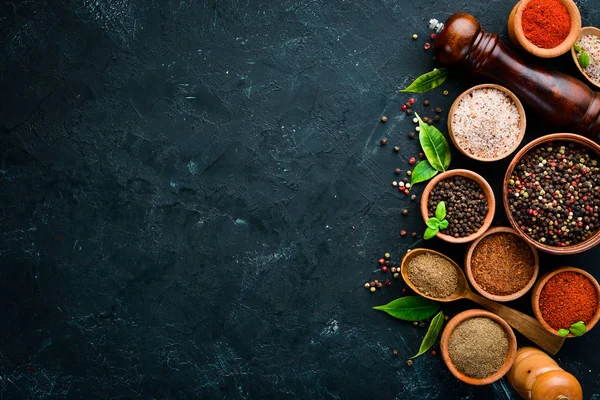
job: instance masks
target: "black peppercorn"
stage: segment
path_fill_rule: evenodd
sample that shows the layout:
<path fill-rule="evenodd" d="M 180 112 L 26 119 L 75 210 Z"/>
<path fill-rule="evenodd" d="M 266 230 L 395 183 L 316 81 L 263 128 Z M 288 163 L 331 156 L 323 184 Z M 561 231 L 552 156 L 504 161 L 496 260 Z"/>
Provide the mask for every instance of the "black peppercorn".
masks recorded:
<path fill-rule="evenodd" d="M 400 175 L 401 171 L 401 170 L 400 168 L 396 168 L 394 171 L 395 175 Z"/>
<path fill-rule="evenodd" d="M 415 137 L 415 132 L 410 132 L 409 134 L 409 138 L 412 139 Z"/>
<path fill-rule="evenodd" d="M 394 146 L 393 150 L 395 151 L 393 152 L 398 152 L 400 151 L 400 147 L 398 146 Z"/>
<path fill-rule="evenodd" d="M 386 145 L 387 143 L 387 138 L 383 138 L 382 140 L 381 138 L 380 144 L 382 145 Z"/>

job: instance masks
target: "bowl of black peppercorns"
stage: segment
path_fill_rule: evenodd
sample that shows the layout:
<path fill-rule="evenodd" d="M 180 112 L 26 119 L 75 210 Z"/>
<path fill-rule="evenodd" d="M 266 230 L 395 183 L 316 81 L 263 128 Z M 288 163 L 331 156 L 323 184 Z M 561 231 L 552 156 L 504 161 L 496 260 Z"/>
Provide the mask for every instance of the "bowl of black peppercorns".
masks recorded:
<path fill-rule="evenodd" d="M 600 145 L 582 136 L 568 133 L 560 133 L 543 136 L 533 141 L 524 147 L 516 154 L 508 168 L 504 179 L 503 190 L 503 203 L 510 224 L 527 242 L 544 252 L 561 255 L 581 253 L 600 243 Z"/>
<path fill-rule="evenodd" d="M 495 209 L 495 200 L 493 192 L 488 182 L 480 175 L 472 171 L 464 169 L 457 169 L 447 171 L 434 177 L 424 189 L 420 204 L 422 218 L 426 223 L 430 218 L 434 218 L 436 209 L 440 202 L 444 202 L 446 213 L 444 227 L 440 229 L 436 236 L 445 241 L 453 243 L 465 243 L 473 241 L 485 233 L 493 221 Z"/>

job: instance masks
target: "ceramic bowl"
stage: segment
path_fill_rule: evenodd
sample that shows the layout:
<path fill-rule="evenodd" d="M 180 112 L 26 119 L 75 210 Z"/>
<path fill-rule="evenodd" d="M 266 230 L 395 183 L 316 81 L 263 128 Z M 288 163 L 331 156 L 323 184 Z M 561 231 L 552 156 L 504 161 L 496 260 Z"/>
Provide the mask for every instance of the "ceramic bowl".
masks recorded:
<path fill-rule="evenodd" d="M 506 157 L 515 151 L 523 139 L 526 128 L 526 117 L 524 109 L 520 101 L 514 93 L 502 86 L 494 84 L 483 84 L 471 88 L 459 95 L 451 106 L 448 116 L 448 130 L 450 138 L 457 149 L 466 156 L 479 161 L 488 162 L 498 161 Z M 514 102 L 517 108 L 520 118 L 520 132 L 517 140 L 512 145 L 512 146 L 503 153 L 496 157 L 492 158 L 484 158 L 473 155 L 460 146 L 455 137 L 455 134 L 453 128 L 454 115 L 457 108 L 463 98 L 470 93 L 479 89 L 485 89 L 487 88 L 500 90 L 510 97 Z"/>
<path fill-rule="evenodd" d="M 558 133 L 544 136 L 534 140 L 526 145 L 515 155 L 508 168 L 504 178 L 503 187 L 503 198 L 504 208 L 510 224 L 518 233 L 523 238 L 530 244 L 538 249 L 547 253 L 560 255 L 575 254 L 591 249 L 600 242 L 600 229 L 596 231 L 593 235 L 586 240 L 577 244 L 565 247 L 550 246 L 539 242 L 531 238 L 521 230 L 510 210 L 508 199 L 508 182 L 515 167 L 522 157 L 531 149 L 543 143 L 554 141 L 572 142 L 585 147 L 600 157 L 600 145 L 582 136 L 568 133 Z"/>
<path fill-rule="evenodd" d="M 532 306 L 535 317 L 542 325 L 548 331 L 558 336 L 557 330 L 548 325 L 543 318 L 539 305 L 540 296 L 543 288 L 550 278 L 560 273 L 569 271 L 578 273 L 586 277 L 593 285 L 595 287 L 598 298 L 600 300 L 600 286 L 594 277 L 584 270 L 572 267 L 561 267 L 553 271 L 544 275 L 540 279 L 535 285 L 532 292 Z M 595 313 L 593 318 L 586 325 L 586 334 L 595 326 L 600 318 L 600 303 L 599 301 L 599 306 Z M 570 334 L 565 337 L 570 338 L 576 337 L 574 335 Z"/>
<path fill-rule="evenodd" d="M 541 48 L 533 44 L 526 38 L 522 28 L 522 17 L 523 11 L 531 0 L 523 0 L 515 5 L 509 17 L 508 24 L 508 31 L 510 39 L 514 45 L 538 57 L 545 58 L 554 58 L 567 53 L 577 40 L 581 29 L 581 16 L 576 4 L 571 0 L 560 0 L 567 9 L 569 13 L 571 21 L 571 29 L 569 34 L 565 40 L 557 47 L 550 49 Z"/>
<path fill-rule="evenodd" d="M 512 329 L 502 318 L 488 311 L 477 309 L 472 309 L 460 313 L 450 320 L 444 329 L 441 337 L 440 346 L 443 360 L 453 375 L 458 379 L 465 383 L 472 385 L 485 385 L 490 384 L 500 379 L 509 371 L 515 360 L 517 349 L 517 345 L 516 338 Z M 453 364 L 448 351 L 448 343 L 451 335 L 455 328 L 461 323 L 466 320 L 475 317 L 486 317 L 498 323 L 505 331 L 509 341 L 509 348 L 507 357 L 503 365 L 495 374 L 483 379 L 478 379 L 470 377 L 460 372 Z"/>
<path fill-rule="evenodd" d="M 429 219 L 428 212 L 428 205 L 429 196 L 433 188 L 441 181 L 454 176 L 462 176 L 478 183 L 482 190 L 486 198 L 488 205 L 488 210 L 482 226 L 478 231 L 468 236 L 456 238 L 453 236 L 438 232 L 437 237 L 445 241 L 452 243 L 468 243 L 480 237 L 490 226 L 493 220 L 495 211 L 495 198 L 492 190 L 488 182 L 481 176 L 473 171 L 462 169 L 455 169 L 447 171 L 436 176 L 428 183 L 423 192 L 420 202 L 420 207 L 423 220 L 425 222 Z"/>
<path fill-rule="evenodd" d="M 473 253 L 478 244 L 486 237 L 498 233 L 506 233 L 514 235 L 521 240 L 523 240 L 519 234 L 514 229 L 506 227 L 493 227 L 488 230 L 480 237 L 470 244 L 465 255 L 465 271 L 468 279 L 472 287 L 483 296 L 492 300 L 500 302 L 512 301 L 521 297 L 527 293 L 534 284 L 538 276 L 539 270 L 539 256 L 536 248 L 529 243 L 525 241 L 531 250 L 534 258 L 534 271 L 530 280 L 521 290 L 509 295 L 495 295 L 485 291 L 475 279 L 473 275 L 471 262 Z"/>
<path fill-rule="evenodd" d="M 571 53 L 576 66 L 587 80 L 596 87 L 600 88 L 600 82 L 594 81 L 585 73 L 583 69 L 579 63 L 575 49 L 571 46 Z M 582 37 L 591 34 L 600 37 L 600 29 L 593 27 L 585 27 L 581 29 L 580 35 L 577 38 L 576 42 Z"/>

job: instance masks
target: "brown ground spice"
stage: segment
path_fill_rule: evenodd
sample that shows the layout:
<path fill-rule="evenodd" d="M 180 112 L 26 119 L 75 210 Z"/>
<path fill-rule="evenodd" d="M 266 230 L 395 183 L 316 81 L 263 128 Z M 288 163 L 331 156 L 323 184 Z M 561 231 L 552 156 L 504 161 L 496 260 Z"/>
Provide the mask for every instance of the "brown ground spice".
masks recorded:
<path fill-rule="evenodd" d="M 454 293 L 458 286 L 458 275 L 454 266 L 446 259 L 437 255 L 428 253 L 423 254 L 415 257 L 408 263 L 407 272 L 409 280 L 424 294 L 436 298 L 444 298 Z"/>
<path fill-rule="evenodd" d="M 503 328 L 497 322 L 485 317 L 476 317 L 465 320 L 456 327 L 450 336 L 448 344 L 448 353 L 452 362 L 457 369 L 464 374 L 472 378 L 481 379 L 488 377 L 497 372 L 503 365 L 508 355 L 509 345 L 509 340 Z"/>
<path fill-rule="evenodd" d="M 509 233 L 495 233 L 482 239 L 475 248 L 472 254 L 471 263 L 472 273 L 475 280 L 486 292 L 499 296 L 510 295 L 517 292 L 527 285 L 534 273 L 535 263 L 534 255 L 527 243 L 516 235 Z"/>

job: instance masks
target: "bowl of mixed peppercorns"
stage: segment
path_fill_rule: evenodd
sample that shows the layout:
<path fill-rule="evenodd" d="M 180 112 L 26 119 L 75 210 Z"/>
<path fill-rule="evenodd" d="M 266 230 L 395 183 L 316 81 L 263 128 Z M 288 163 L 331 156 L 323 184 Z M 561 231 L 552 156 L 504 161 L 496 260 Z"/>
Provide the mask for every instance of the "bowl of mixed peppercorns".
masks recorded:
<path fill-rule="evenodd" d="M 600 198 L 600 146 L 587 138 L 574 134 L 560 133 L 543 136 L 533 141 L 524 147 L 516 154 L 508 168 L 504 179 L 503 192 L 503 202 L 510 224 L 526 241 L 540 250 L 553 254 L 575 254 L 588 250 L 600 242 L 600 220 L 599 216 Z"/>
<path fill-rule="evenodd" d="M 440 202 L 444 202 L 446 213 L 444 222 L 436 235 L 440 239 L 453 243 L 465 243 L 473 241 L 482 235 L 490 226 L 493 220 L 495 209 L 495 200 L 493 192 L 488 182 L 480 175 L 472 171 L 463 169 L 456 169 L 447 171 L 434 177 L 424 189 L 420 205 L 423 220 L 428 224 L 430 219 L 436 217 L 436 208 Z"/>

